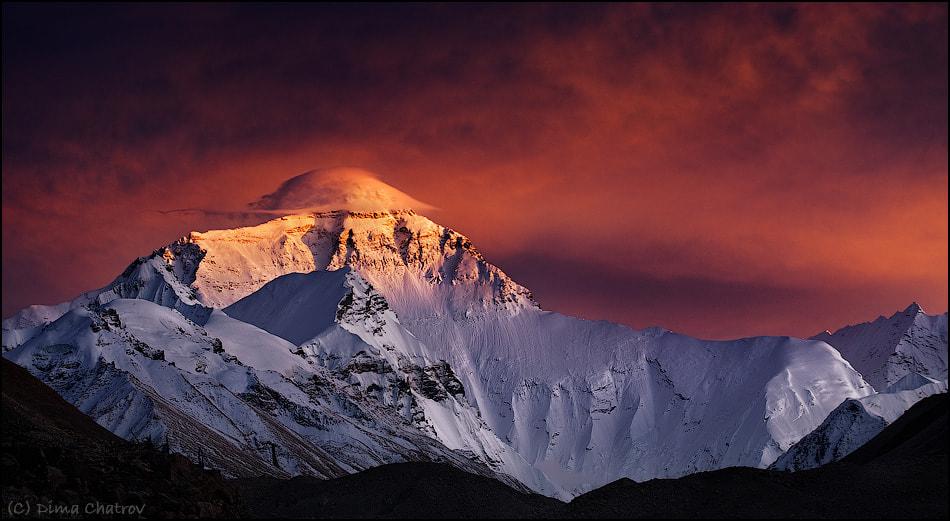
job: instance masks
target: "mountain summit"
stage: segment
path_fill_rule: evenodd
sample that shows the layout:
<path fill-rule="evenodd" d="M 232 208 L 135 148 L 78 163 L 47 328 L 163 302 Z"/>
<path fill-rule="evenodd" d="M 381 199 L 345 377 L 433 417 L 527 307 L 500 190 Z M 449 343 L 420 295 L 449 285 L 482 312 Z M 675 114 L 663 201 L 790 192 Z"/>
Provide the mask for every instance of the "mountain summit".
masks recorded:
<path fill-rule="evenodd" d="M 463 315 L 483 312 L 498 306 L 534 306 L 530 293 L 485 259 L 464 235 L 435 223 L 411 210 L 390 210 L 375 212 L 339 210 L 286 216 L 253 227 L 192 233 L 169 247 L 175 264 L 175 254 L 189 256 L 186 278 L 205 304 L 223 308 L 252 293 L 269 281 L 286 274 L 354 267 L 371 283 L 382 290 L 403 315 Z M 191 266 L 199 254 L 202 258 Z"/>
<path fill-rule="evenodd" d="M 880 392 L 909 375 L 914 374 L 938 380 L 947 380 L 948 372 L 948 329 L 947 314 L 937 315 L 927 315 L 915 301 L 903 311 L 865 323 L 847 326 L 834 332 L 825 332 L 812 337 L 832 345 Z"/>

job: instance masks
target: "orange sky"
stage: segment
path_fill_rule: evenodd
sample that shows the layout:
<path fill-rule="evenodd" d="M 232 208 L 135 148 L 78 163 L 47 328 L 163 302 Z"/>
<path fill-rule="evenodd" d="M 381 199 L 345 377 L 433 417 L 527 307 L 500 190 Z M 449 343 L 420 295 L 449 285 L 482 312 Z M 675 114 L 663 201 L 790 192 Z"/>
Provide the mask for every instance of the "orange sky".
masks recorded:
<path fill-rule="evenodd" d="M 807 335 L 900 310 L 915 299 L 930 313 L 947 310 L 947 5 L 747 6 L 450 6 L 264 7 L 242 6 L 69 8 L 3 5 L 3 315 L 31 303 L 54 303 L 110 281 L 130 260 L 190 231 L 255 222 L 235 213 L 294 174 L 315 168 L 354 164 L 379 173 L 383 180 L 440 209 L 427 212 L 433 220 L 469 235 L 485 256 L 534 292 L 543 307 L 589 318 L 603 318 L 641 327 L 657 324 L 696 336 L 721 338 L 760 334 Z M 162 213 L 178 208 L 202 209 L 198 212 Z"/>

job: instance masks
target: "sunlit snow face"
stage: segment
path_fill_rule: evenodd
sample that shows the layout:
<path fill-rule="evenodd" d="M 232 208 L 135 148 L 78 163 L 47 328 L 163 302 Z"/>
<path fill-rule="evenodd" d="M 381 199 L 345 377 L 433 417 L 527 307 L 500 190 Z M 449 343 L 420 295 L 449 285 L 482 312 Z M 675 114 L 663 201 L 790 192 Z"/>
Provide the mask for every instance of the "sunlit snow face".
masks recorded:
<path fill-rule="evenodd" d="M 308 171 L 284 182 L 273 192 L 262 197 L 250 205 L 252 208 L 279 214 L 304 211 L 322 211 L 343 209 L 357 211 L 383 211 L 395 209 L 406 209 L 425 210 L 434 208 L 379 180 L 375 174 L 362 169 L 346 167 Z"/>

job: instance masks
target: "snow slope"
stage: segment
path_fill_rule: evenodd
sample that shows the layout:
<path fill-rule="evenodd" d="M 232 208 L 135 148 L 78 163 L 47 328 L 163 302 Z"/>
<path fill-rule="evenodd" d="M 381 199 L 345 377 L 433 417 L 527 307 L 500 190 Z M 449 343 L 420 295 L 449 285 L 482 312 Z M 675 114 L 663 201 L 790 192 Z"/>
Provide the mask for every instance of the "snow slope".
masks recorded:
<path fill-rule="evenodd" d="M 387 409 L 407 423 L 444 444 L 448 448 L 484 462 L 490 467 L 512 476 L 538 491 L 563 497 L 570 497 L 530 465 L 514 450 L 497 438 L 465 398 L 466 391 L 448 363 L 427 357 L 426 350 L 412 334 L 403 328 L 384 297 L 349 267 L 337 271 L 284 275 L 270 282 L 254 293 L 224 310 L 228 314 L 287 339 L 302 338 L 296 353 L 309 363 L 328 370 L 373 404 Z"/>
<path fill-rule="evenodd" d="M 347 269 L 334 271 L 321 271 L 306 273 L 292 273 L 281 276 L 269 282 L 253 294 L 225 308 L 225 312 L 232 317 L 257 326 L 296 345 L 307 341 L 334 324 L 339 303 L 351 290 L 346 284 Z"/>
<path fill-rule="evenodd" d="M 911 372 L 940 381 L 946 381 L 948 377 L 947 364 L 948 352 L 947 313 L 940 315 L 928 315 L 914 302 L 903 311 L 886 318 L 882 316 L 871 322 L 848 326 L 832 333 L 826 331 L 812 338 L 830 343 L 878 390 L 883 390 Z"/>
<path fill-rule="evenodd" d="M 814 468 L 843 458 L 869 441 L 916 403 L 922 399 L 932 395 L 947 392 L 947 382 L 927 381 L 912 372 L 886 392 L 869 395 L 862 398 L 846 400 L 827 417 L 820 426 L 796 443 L 770 467 L 776 470 L 794 471 Z M 914 384 L 923 381 L 928 382 L 915 387 Z"/>
<path fill-rule="evenodd" d="M 407 324 L 454 367 L 491 428 L 552 479 L 578 494 L 624 476 L 641 481 L 736 465 L 764 467 L 823 420 L 845 398 L 862 396 L 872 391 L 839 355 L 826 344 L 779 337 L 767 337 L 728 342 L 707 342 L 660 330 L 635 331 L 609 323 L 582 321 L 554 313 L 528 309 L 514 315 L 503 314 L 449 325 L 428 321 Z"/>
<path fill-rule="evenodd" d="M 518 452 L 517 464 L 527 461 L 571 495 L 625 475 L 637 478 L 666 477 L 730 465 L 765 466 L 816 425 L 846 396 L 861 396 L 871 390 L 827 344 L 784 338 L 763 338 L 734 342 L 705 342 L 659 330 L 640 332 L 604 322 L 583 321 L 531 308 L 501 315 L 481 314 L 470 329 L 458 331 L 454 350 L 432 349 L 405 330 L 386 300 L 349 267 L 335 271 L 284 275 L 224 311 L 286 339 L 315 337 L 297 344 L 316 364 L 357 379 L 363 389 L 374 388 L 379 400 L 410 414 L 405 404 L 392 403 L 393 390 L 414 374 L 438 368 L 457 382 L 457 392 L 439 399 L 443 408 L 420 398 L 428 422 L 419 425 L 449 447 L 479 454 L 489 462 L 503 461 L 499 468 L 524 481 L 525 469 L 504 464 L 509 455 L 496 450 L 507 445 Z M 341 303 L 335 326 L 316 316 L 329 307 L 322 299 Z M 477 324 L 505 327 L 502 334 L 486 334 Z M 492 350 L 501 336 L 506 337 L 503 354 Z M 477 365 L 475 356 L 486 353 L 494 356 Z M 361 344 L 340 329 L 362 336 Z"/>
<path fill-rule="evenodd" d="M 265 283 L 292 272 L 335 272 L 347 266 L 372 285 L 419 344 L 394 341 L 395 349 L 433 361 L 444 359 L 465 388 L 465 398 L 494 433 L 550 479 L 575 494 L 624 476 L 640 479 L 674 476 L 731 465 L 765 466 L 817 425 L 845 398 L 864 396 L 872 391 L 840 356 L 825 343 L 784 338 L 764 338 L 730 342 L 706 342 L 658 330 L 636 331 L 611 323 L 584 321 L 538 309 L 527 291 L 485 260 L 467 238 L 410 211 L 370 212 L 341 211 L 283 217 L 256 227 L 192 234 L 188 239 L 206 252 L 193 284 L 205 302 L 219 306 L 236 303 L 229 313 L 297 342 L 322 328 L 326 318 L 302 318 L 293 314 L 294 305 L 278 307 L 280 301 L 326 306 L 306 296 L 332 290 L 314 287 L 301 292 L 287 290 L 331 280 L 327 273 Z M 331 358 L 344 343 L 327 334 L 334 342 L 316 353 Z M 260 289 L 269 296 L 254 295 L 255 302 L 237 301 Z M 274 314 L 273 320 L 253 313 L 256 308 Z"/>
<path fill-rule="evenodd" d="M 197 293 L 189 286 L 194 280 L 194 273 L 204 253 L 194 245 L 185 241 L 178 241 L 168 246 L 157 250 L 150 255 L 136 259 L 111 283 L 101 288 L 84 293 L 71 301 L 49 306 L 43 305 L 30 306 L 3 320 L 3 352 L 13 349 L 41 331 L 43 326 L 53 322 L 69 311 L 90 305 L 101 305 L 120 298 L 147 300 L 179 311 L 182 315 L 200 323 L 206 321 L 211 312 L 210 308 L 199 302 Z"/>
<path fill-rule="evenodd" d="M 142 299 L 117 299 L 104 304 L 74 308 L 46 327 L 41 333 L 4 356 L 27 369 L 107 429 L 127 439 L 150 439 L 233 476 L 310 474 L 319 477 L 338 476 L 382 464 L 405 461 L 446 461 L 470 472 L 495 476 L 488 468 L 449 449 L 351 391 L 346 384 L 297 355 L 293 344 L 215 310 L 203 328 L 174 310 Z"/>

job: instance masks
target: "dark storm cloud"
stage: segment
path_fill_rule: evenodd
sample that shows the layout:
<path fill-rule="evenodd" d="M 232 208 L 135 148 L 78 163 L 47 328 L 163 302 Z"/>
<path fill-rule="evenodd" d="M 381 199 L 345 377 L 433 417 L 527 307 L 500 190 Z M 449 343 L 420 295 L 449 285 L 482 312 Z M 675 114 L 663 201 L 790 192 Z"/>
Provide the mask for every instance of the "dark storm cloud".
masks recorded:
<path fill-rule="evenodd" d="M 435 218 L 472 236 L 490 259 L 525 256 L 525 248 L 567 262 L 587 262 L 592 254 L 611 267 L 603 286 L 643 286 L 642 293 L 670 303 L 663 324 L 698 334 L 731 336 L 762 329 L 818 298 L 853 307 L 843 290 L 873 279 L 888 290 L 868 297 L 867 309 L 904 308 L 909 287 L 926 306 L 946 308 L 947 5 L 289 5 L 3 5 L 3 315 L 31 302 L 61 300 L 106 281 L 134 257 L 191 229 L 252 223 L 245 206 L 301 171 L 353 164 L 377 171 L 414 197 L 442 208 Z M 593 298 L 587 312 L 641 325 L 652 314 L 646 300 L 636 306 L 599 306 Z M 842 313 L 781 325 L 776 332 L 807 333 L 852 318 Z M 553 293 L 548 308 L 570 308 L 568 293 Z M 772 295 L 787 306 L 749 306 Z M 552 288 L 554 274 L 525 284 Z M 159 213 L 180 208 L 203 209 L 198 213 Z M 747 316 L 723 315 L 728 309 L 747 309 Z M 34 289 L 17 281 L 43 279 Z"/>

